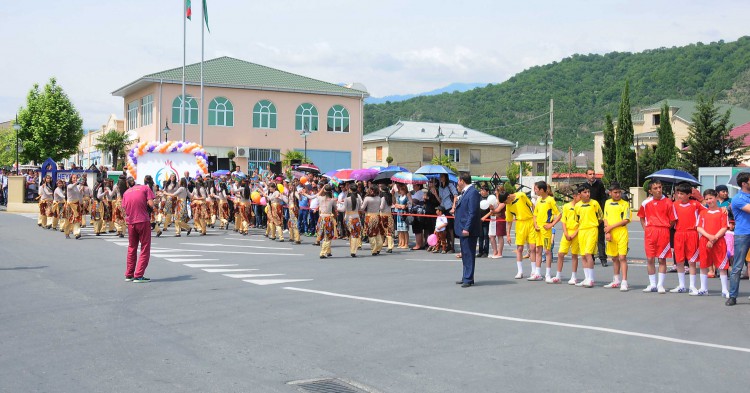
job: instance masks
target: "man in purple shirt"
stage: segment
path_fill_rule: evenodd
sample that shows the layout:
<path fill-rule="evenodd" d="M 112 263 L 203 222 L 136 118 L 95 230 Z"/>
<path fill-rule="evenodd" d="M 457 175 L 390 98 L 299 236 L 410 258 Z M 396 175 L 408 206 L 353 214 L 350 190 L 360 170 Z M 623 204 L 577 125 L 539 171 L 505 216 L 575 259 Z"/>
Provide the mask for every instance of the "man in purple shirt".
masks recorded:
<path fill-rule="evenodd" d="M 139 283 L 150 282 L 149 278 L 143 277 L 149 261 L 151 241 L 150 210 L 154 208 L 153 201 L 155 197 L 150 187 L 143 185 L 136 185 L 134 178 L 130 177 L 126 180 L 128 188 L 123 197 L 122 205 L 125 211 L 125 217 L 128 228 L 128 245 L 125 281 L 130 281 Z M 141 246 L 141 253 L 138 259 L 136 268 L 136 258 L 139 242 Z"/>

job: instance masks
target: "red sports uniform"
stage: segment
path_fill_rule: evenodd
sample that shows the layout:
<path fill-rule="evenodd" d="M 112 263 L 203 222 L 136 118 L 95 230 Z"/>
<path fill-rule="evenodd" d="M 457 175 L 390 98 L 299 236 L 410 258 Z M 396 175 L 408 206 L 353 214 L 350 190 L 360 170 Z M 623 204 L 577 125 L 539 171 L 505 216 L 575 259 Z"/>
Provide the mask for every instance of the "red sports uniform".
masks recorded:
<path fill-rule="evenodd" d="M 662 198 L 657 200 L 652 197 L 647 198 L 642 204 L 638 212 L 638 217 L 643 220 L 645 225 L 644 242 L 645 253 L 647 258 L 667 258 L 671 257 L 670 237 L 670 226 L 672 221 L 676 220 L 675 213 L 672 202 L 669 198 L 662 196 Z"/>
<path fill-rule="evenodd" d="M 726 244 L 724 237 L 719 238 L 711 248 L 707 248 L 708 241 L 706 237 L 701 236 L 699 241 L 700 245 L 700 268 L 705 269 L 713 264 L 718 269 L 726 270 L 729 266 Z M 722 210 L 705 210 L 700 213 L 698 226 L 702 228 L 709 234 L 716 234 L 720 229 L 728 227 L 728 217 Z"/>
<path fill-rule="evenodd" d="M 675 228 L 674 242 L 673 246 L 677 263 L 681 263 L 685 261 L 692 263 L 697 262 L 699 255 L 699 236 L 696 229 L 698 222 L 699 213 L 706 209 L 703 205 L 694 200 L 690 200 L 686 203 L 677 202 L 673 204 L 674 214 L 677 218 L 677 222 Z"/>

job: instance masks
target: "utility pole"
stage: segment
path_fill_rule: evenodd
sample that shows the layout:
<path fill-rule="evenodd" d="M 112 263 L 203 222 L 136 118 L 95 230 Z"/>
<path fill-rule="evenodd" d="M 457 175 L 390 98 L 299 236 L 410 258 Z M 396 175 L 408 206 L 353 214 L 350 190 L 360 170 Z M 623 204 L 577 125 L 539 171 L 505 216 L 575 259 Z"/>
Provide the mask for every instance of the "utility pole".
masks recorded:
<path fill-rule="evenodd" d="M 554 148 L 553 138 L 554 110 L 554 103 L 553 99 L 550 99 L 550 118 L 549 137 L 549 141 L 552 147 L 550 153 L 548 157 L 548 167 L 550 168 L 548 172 L 548 177 L 546 180 L 549 185 L 552 181 L 553 165 L 552 155 Z"/>
<path fill-rule="evenodd" d="M 572 172 L 572 161 L 573 163 L 572 154 L 572 146 L 569 146 L 569 162 L 568 181 L 568 185 L 570 185 L 570 180 Z"/>

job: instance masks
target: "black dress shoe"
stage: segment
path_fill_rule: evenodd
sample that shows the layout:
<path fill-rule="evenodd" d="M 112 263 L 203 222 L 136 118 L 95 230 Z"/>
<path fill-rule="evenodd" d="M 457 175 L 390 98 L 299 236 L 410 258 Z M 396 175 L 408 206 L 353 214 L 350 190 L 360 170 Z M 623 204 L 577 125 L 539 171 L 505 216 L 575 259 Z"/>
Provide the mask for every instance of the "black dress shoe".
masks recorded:
<path fill-rule="evenodd" d="M 732 297 L 731 297 L 727 299 L 725 303 L 726 306 L 732 306 L 736 305 L 736 298 Z"/>
<path fill-rule="evenodd" d="M 353 258 L 356 258 L 358 256 L 355 254 L 351 254 L 349 255 Z"/>
<path fill-rule="evenodd" d="M 463 282 L 461 279 L 460 281 L 456 281 L 455 284 L 459 285 L 463 284 Z"/>
<path fill-rule="evenodd" d="M 468 283 L 464 283 L 460 286 L 463 288 L 467 288 L 474 285 L 473 283 L 469 282 Z"/>
<path fill-rule="evenodd" d="M 607 267 L 608 265 L 608 264 L 607 260 L 601 260 L 600 262 L 602 267 Z"/>

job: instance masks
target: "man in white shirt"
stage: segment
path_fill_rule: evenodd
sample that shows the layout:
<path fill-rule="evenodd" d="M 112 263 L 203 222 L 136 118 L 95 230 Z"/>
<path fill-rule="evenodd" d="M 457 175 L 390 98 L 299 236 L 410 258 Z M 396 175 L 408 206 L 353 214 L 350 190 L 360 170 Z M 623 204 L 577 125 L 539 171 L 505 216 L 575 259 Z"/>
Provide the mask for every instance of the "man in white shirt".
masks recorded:
<path fill-rule="evenodd" d="M 4 170 L 0 170 L 0 181 L 2 192 L 2 201 L 2 205 L 7 206 L 8 188 L 8 179 L 7 174 Z"/>

